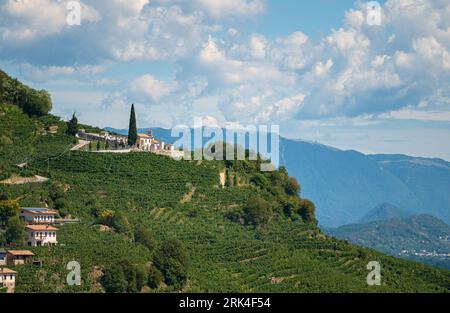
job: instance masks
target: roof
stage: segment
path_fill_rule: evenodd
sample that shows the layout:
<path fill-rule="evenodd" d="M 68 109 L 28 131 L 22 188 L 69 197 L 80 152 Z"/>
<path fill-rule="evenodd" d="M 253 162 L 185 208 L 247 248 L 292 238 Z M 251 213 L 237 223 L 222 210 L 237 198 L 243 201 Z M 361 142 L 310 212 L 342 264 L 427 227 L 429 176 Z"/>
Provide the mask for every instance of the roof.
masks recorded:
<path fill-rule="evenodd" d="M 6 252 L 12 255 L 19 256 L 34 256 L 34 253 L 28 250 L 9 250 Z"/>
<path fill-rule="evenodd" d="M 0 274 L 17 274 L 17 272 L 13 270 L 6 268 L 0 268 Z"/>
<path fill-rule="evenodd" d="M 33 214 L 44 214 L 55 215 L 58 213 L 55 211 L 51 210 L 47 208 L 21 208 L 21 210 L 23 210 Z"/>
<path fill-rule="evenodd" d="M 58 229 L 52 226 L 46 225 L 27 225 L 26 228 L 34 231 L 54 231 L 58 230 Z"/>
<path fill-rule="evenodd" d="M 149 135 L 145 134 L 138 134 L 138 137 L 147 138 L 153 138 Z"/>

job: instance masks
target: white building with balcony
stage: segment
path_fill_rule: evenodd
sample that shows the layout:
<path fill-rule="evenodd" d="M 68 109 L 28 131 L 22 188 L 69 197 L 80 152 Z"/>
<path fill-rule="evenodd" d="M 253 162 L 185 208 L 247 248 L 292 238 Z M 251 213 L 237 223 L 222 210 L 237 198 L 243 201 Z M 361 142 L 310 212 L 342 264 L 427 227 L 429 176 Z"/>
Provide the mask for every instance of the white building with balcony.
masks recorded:
<path fill-rule="evenodd" d="M 13 293 L 15 288 L 15 284 L 16 280 L 17 272 L 7 268 L 0 268 L 0 287 L 6 288 L 8 293 Z"/>
<path fill-rule="evenodd" d="M 27 223 L 32 224 L 53 224 L 54 222 L 54 218 L 57 213 L 56 211 L 50 210 L 46 208 L 21 208 L 20 211 L 20 218 Z"/>
<path fill-rule="evenodd" d="M 26 242 L 28 246 L 51 246 L 57 244 L 57 233 L 58 229 L 52 226 L 46 225 L 28 225 L 25 227 L 26 235 Z"/>

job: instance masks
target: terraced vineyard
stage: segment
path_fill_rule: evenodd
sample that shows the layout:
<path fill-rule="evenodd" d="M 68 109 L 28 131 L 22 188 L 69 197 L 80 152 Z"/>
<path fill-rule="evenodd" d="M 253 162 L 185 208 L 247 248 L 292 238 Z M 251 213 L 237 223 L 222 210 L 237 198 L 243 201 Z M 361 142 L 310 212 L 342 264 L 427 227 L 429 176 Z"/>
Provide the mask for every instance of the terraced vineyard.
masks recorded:
<path fill-rule="evenodd" d="M 55 134 L 39 134 L 36 129 L 56 122 L 32 119 L 10 106 L 2 106 L 1 131 L 6 134 L 0 155 L 2 178 L 14 173 L 20 175 L 40 175 L 50 179 L 45 183 L 14 185 L 0 184 L 0 194 L 17 201 L 23 206 L 47 206 L 57 209 L 61 215 L 81 218 L 81 223 L 59 226 L 58 246 L 33 248 L 36 258 L 43 261 L 43 266 L 26 265 L 15 267 L 19 274 L 16 292 L 32 292 L 104 291 L 99 279 L 106 268 L 125 260 L 135 264 L 149 264 L 154 261 L 155 251 L 137 240 L 133 233 L 140 227 L 152 233 L 157 245 L 162 246 L 170 238 L 177 238 L 186 249 L 189 259 L 186 282 L 182 287 L 166 286 L 142 290 L 154 292 L 188 291 L 209 292 L 415 292 L 450 292 L 450 272 L 390 257 L 325 236 L 315 225 L 314 221 L 286 213 L 291 206 L 302 200 L 296 195 L 288 195 L 282 184 L 287 178 L 283 171 L 261 175 L 250 162 L 233 167 L 221 161 L 200 162 L 178 161 L 147 153 L 113 154 L 68 151 L 74 140 L 64 134 L 64 123 L 59 123 L 60 131 Z M 247 201 L 255 195 L 264 200 L 272 213 L 263 223 L 253 224 L 245 222 Z M 66 285 L 67 263 L 72 260 L 79 261 L 82 271 L 82 286 L 71 286 Z M 368 272 L 366 266 L 370 261 L 380 261 L 382 268 L 382 286 L 367 286 L 366 279 Z M 222 188 L 219 181 L 219 173 L 230 169 L 239 176 L 241 183 Z M 104 212 L 121 216 L 121 223 L 104 224 Z M 12 131 L 26 124 L 31 126 L 16 134 Z M 27 160 L 27 166 L 19 168 L 14 164 Z M 21 141 L 22 145 L 12 144 Z"/>

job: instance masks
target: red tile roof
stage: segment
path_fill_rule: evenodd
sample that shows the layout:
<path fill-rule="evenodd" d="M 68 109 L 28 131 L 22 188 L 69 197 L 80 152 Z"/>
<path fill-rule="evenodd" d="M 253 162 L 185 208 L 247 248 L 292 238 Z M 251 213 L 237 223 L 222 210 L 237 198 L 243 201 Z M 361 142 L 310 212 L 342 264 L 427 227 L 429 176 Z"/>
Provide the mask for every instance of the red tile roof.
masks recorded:
<path fill-rule="evenodd" d="M 17 272 L 13 270 L 6 268 L 0 268 L 0 274 L 17 274 Z"/>
<path fill-rule="evenodd" d="M 52 226 L 46 225 L 27 225 L 26 228 L 27 229 L 35 231 L 57 231 L 58 229 Z"/>
<path fill-rule="evenodd" d="M 28 250 L 7 250 L 7 254 L 8 253 L 12 255 L 19 256 L 34 256 L 34 253 Z"/>

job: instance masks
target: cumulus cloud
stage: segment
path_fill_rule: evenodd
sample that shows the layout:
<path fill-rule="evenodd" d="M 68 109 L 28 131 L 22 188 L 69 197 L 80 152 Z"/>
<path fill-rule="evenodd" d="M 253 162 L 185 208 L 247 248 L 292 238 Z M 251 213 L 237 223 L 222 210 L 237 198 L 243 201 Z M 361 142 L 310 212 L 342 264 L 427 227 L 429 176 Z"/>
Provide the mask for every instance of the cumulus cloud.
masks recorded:
<path fill-rule="evenodd" d="M 153 101 L 158 101 L 174 92 L 178 87 L 177 82 L 173 81 L 167 81 L 157 80 L 154 76 L 150 75 L 144 75 L 134 80 L 131 84 L 129 90 L 131 97 L 136 99 L 140 101 L 145 101 L 149 99 Z"/>
<path fill-rule="evenodd" d="M 164 123 L 179 122 L 201 112 L 220 121 L 243 122 L 278 122 L 342 118 L 354 120 L 362 116 L 397 118 L 406 114 L 405 109 L 422 112 L 433 111 L 432 116 L 444 116 L 449 109 L 449 96 L 437 92 L 448 89 L 450 73 L 450 4 L 444 0 L 388 0 L 382 7 L 382 24 L 378 26 L 367 25 L 365 4 L 361 4 L 347 11 L 342 25 L 318 39 L 308 37 L 301 29 L 284 36 L 272 37 L 254 32 L 248 35 L 235 21 L 264 13 L 268 6 L 264 0 L 237 0 L 225 1 L 203 0 L 85 0 L 83 10 L 87 17 L 78 28 L 68 27 L 65 21 L 66 11 L 64 6 L 52 0 L 26 0 L 30 6 L 20 7 L 16 1 L 5 0 L 0 13 L 0 57 L 4 60 L 13 60 L 23 64 L 29 79 L 44 81 L 50 78 L 95 76 L 94 83 L 98 87 L 115 86 L 118 78 L 103 77 L 105 63 L 131 64 L 135 62 L 161 61 L 170 62 L 174 69 L 172 79 L 158 77 L 150 68 L 145 75 L 140 72 L 124 78 L 122 83 L 126 90 L 112 93 L 103 103 L 127 103 L 134 101 L 153 112 L 148 123 L 164 119 Z M 43 8 L 49 13 L 44 16 L 32 13 Z M 163 113 L 171 111 L 170 118 L 165 118 Z M 428 116 L 410 113 L 412 117 Z"/>
<path fill-rule="evenodd" d="M 265 11 L 266 4 L 264 0 L 229 0 L 225 1 L 207 0 L 194 0 L 194 3 L 203 8 L 210 14 L 214 17 L 219 18 L 234 16 L 251 16 L 260 14 Z"/>

